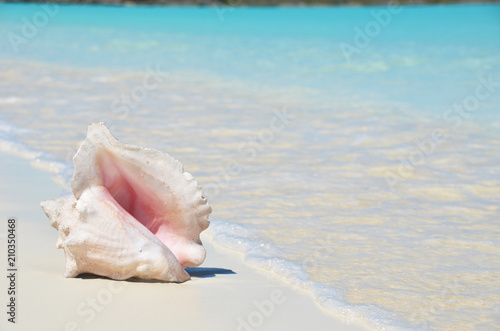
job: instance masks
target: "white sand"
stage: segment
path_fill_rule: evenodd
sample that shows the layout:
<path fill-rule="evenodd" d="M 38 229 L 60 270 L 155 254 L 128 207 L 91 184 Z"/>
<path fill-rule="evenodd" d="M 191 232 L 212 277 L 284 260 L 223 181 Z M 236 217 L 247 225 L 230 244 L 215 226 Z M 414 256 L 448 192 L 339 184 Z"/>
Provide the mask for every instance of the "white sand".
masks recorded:
<path fill-rule="evenodd" d="M 89 276 L 71 279 L 64 278 L 64 253 L 55 248 L 57 233 L 39 206 L 40 201 L 59 197 L 63 191 L 51 179 L 49 174 L 32 168 L 28 161 L 7 155 L 1 155 L 0 172 L 2 179 L 0 186 L 0 215 L 2 219 L 0 254 L 5 266 L 7 261 L 6 242 L 7 219 L 13 216 L 17 218 L 18 236 L 17 313 L 15 326 L 7 322 L 8 315 L 3 311 L 0 326 L 2 330 L 232 330 L 366 330 L 361 326 L 354 326 L 331 315 L 314 303 L 312 295 L 301 289 L 295 289 L 274 276 L 245 264 L 240 254 L 212 245 L 206 236 L 202 238 L 207 249 L 207 258 L 203 266 L 191 270 L 192 280 L 182 284 L 135 281 L 117 281 Z M 2 307 L 6 311 L 8 285 L 6 277 L 1 277 L 0 287 Z"/>

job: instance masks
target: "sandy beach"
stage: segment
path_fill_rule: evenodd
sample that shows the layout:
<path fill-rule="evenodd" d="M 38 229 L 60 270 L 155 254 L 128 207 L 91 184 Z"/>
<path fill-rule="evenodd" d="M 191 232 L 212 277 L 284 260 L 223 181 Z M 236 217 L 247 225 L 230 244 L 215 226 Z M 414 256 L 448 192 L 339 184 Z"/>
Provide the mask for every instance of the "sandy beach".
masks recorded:
<path fill-rule="evenodd" d="M 2 177 L 0 206 L 3 223 L 1 234 L 1 253 L 6 261 L 6 248 L 7 218 L 16 217 L 18 259 L 16 290 L 17 294 L 15 324 L 8 322 L 5 312 L 0 325 L 2 330 L 122 330 L 224 330 L 367 330 L 360 324 L 333 316 L 314 303 L 312 296 L 306 291 L 294 288 L 270 274 L 245 264 L 240 254 L 214 245 L 208 236 L 201 237 L 207 249 L 207 258 L 201 267 L 188 269 L 192 279 L 182 284 L 143 281 L 139 280 L 116 281 L 89 275 L 69 279 L 64 277 L 64 253 L 54 247 L 57 235 L 39 205 L 41 200 L 55 198 L 61 195 L 62 189 L 53 182 L 49 173 L 33 168 L 28 161 L 3 153 L 0 165 Z M 8 279 L 2 276 L 2 302 L 7 302 Z"/>

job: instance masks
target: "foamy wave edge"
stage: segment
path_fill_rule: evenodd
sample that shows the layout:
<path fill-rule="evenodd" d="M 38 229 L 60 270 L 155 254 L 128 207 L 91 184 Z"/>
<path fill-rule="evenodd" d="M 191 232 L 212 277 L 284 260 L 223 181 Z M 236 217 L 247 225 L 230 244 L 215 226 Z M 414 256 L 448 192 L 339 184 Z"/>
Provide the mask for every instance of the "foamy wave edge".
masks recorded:
<path fill-rule="evenodd" d="M 347 325 L 357 322 L 378 330 L 417 330 L 400 319 L 395 318 L 391 312 L 373 304 L 352 304 L 342 300 L 339 291 L 318 282 L 312 281 L 304 267 L 292 261 L 277 257 L 280 249 L 271 244 L 252 239 L 257 237 L 250 228 L 241 225 L 218 220 L 210 220 L 210 227 L 206 230 L 212 242 L 222 247 L 243 253 L 245 262 L 252 266 L 260 268 L 272 273 L 291 285 L 291 289 L 301 288 L 311 292 L 319 305 Z"/>
<path fill-rule="evenodd" d="M 29 160 L 30 164 L 33 168 L 49 172 L 53 174 L 53 180 L 66 191 L 69 192 L 69 184 L 73 170 L 72 164 L 62 162 L 53 154 L 43 151 L 36 150 L 25 144 L 15 139 L 15 136 L 27 130 L 15 126 L 3 120 L 0 120 L 0 153 L 6 154 Z"/>

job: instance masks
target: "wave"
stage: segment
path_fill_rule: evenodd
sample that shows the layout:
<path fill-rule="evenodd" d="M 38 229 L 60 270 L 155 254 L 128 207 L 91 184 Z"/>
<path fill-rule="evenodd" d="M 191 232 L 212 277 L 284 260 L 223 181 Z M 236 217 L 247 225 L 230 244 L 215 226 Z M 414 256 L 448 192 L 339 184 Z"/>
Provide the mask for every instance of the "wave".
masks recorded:
<path fill-rule="evenodd" d="M 217 220 L 211 220 L 211 225 L 207 231 L 211 236 L 212 241 L 219 246 L 243 253 L 245 262 L 252 266 L 266 270 L 281 278 L 294 289 L 304 289 L 312 293 L 316 302 L 325 309 L 347 324 L 355 322 L 360 322 L 380 330 L 415 330 L 417 329 L 394 317 L 392 312 L 383 309 L 373 304 L 352 304 L 342 300 L 340 291 L 310 279 L 309 275 L 303 266 L 289 260 L 278 257 L 279 248 L 272 244 L 260 241 L 255 233 L 248 226 Z"/>
<path fill-rule="evenodd" d="M 53 180 L 65 190 L 69 192 L 69 184 L 73 171 L 73 167 L 71 163 L 60 161 L 58 157 L 48 152 L 34 149 L 18 140 L 18 137 L 24 133 L 32 131 L 28 129 L 21 128 L 9 123 L 4 120 L 0 119 L 0 152 L 7 154 L 16 156 L 25 159 L 30 160 L 30 163 L 33 167 L 53 174 Z"/>

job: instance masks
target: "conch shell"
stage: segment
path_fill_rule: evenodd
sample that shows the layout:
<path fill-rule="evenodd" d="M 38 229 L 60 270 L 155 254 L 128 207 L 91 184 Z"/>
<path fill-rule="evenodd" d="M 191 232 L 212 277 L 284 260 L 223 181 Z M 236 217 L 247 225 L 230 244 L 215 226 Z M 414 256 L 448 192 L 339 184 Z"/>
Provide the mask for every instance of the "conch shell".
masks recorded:
<path fill-rule="evenodd" d="M 74 277 L 83 273 L 90 273 L 120 280 L 136 277 L 144 279 L 155 279 L 172 282 L 183 282 L 191 278 L 184 268 L 200 265 L 204 261 L 206 252 L 200 240 L 200 233 L 209 226 L 208 218 L 211 209 L 198 184 L 191 174 L 183 171 L 182 164 L 171 156 L 157 150 L 124 144 L 115 139 L 103 123 L 89 126 L 86 140 L 82 144 L 73 159 L 75 170 L 71 185 L 73 196 L 54 200 L 42 201 L 41 206 L 51 221 L 51 225 L 58 230 L 57 248 L 64 249 L 66 260 L 66 277 Z"/>

